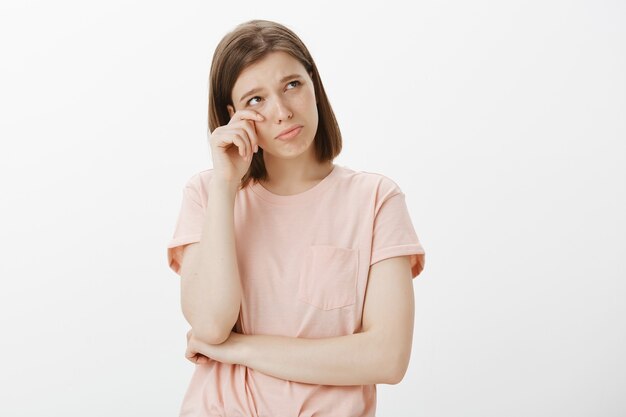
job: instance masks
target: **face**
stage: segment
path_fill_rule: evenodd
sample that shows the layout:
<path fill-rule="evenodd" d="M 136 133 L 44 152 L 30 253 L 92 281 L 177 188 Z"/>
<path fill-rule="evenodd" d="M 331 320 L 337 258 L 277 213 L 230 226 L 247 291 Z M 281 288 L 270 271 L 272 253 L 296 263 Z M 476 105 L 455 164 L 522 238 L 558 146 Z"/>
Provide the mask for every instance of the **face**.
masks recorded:
<path fill-rule="evenodd" d="M 318 115 L 314 88 L 311 76 L 300 62 L 285 52 L 277 51 L 269 54 L 262 60 L 246 68 L 239 76 L 233 88 L 231 96 L 234 106 L 227 105 L 230 116 L 240 109 L 249 109 L 264 115 L 264 120 L 254 122 L 260 148 L 262 148 L 265 157 L 294 158 L 308 152 L 312 152 L 314 139 L 318 124 Z M 283 130 L 296 125 L 303 126 L 299 134 L 293 138 L 286 140 L 275 139 Z"/>

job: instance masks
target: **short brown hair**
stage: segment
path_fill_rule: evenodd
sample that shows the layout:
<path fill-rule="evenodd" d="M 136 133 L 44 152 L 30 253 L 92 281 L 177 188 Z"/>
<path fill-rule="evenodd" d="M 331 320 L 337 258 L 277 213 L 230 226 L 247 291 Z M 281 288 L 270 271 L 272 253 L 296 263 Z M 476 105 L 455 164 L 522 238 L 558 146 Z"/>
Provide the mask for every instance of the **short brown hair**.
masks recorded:
<path fill-rule="evenodd" d="M 240 24 L 224 36 L 217 46 L 213 56 L 210 72 L 208 106 L 208 127 L 210 132 L 230 121 L 227 105 L 234 106 L 232 102 L 232 90 L 239 75 L 247 67 L 259 61 L 273 51 L 283 51 L 288 53 L 300 62 L 311 76 L 313 82 L 317 104 L 318 118 L 318 126 L 314 140 L 315 152 L 318 162 L 332 161 L 341 151 L 342 147 L 341 133 L 333 111 L 326 94 L 315 63 L 307 48 L 301 40 L 293 31 L 281 24 L 272 21 L 255 19 Z M 260 147 L 258 152 L 254 153 L 250 167 L 240 182 L 240 189 L 246 187 L 251 179 L 267 179 L 267 173 L 262 155 L 263 151 Z"/>

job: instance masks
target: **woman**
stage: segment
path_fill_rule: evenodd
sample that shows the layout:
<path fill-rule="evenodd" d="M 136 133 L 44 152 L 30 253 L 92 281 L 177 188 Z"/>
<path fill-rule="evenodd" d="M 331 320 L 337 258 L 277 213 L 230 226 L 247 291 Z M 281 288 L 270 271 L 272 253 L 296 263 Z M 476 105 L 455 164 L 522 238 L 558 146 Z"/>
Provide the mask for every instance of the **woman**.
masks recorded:
<path fill-rule="evenodd" d="M 194 174 L 183 188 L 183 200 L 175 232 L 168 246 L 168 263 L 181 277 L 181 301 L 184 316 L 190 324 L 186 357 L 197 365 L 181 407 L 180 416 L 359 416 L 375 416 L 377 383 L 397 384 L 408 367 L 412 341 L 414 306 L 412 280 L 423 270 L 425 253 L 411 224 L 403 193 L 394 181 L 380 174 L 352 170 L 332 163 L 341 150 L 341 134 L 313 59 L 300 39 L 287 27 L 271 21 L 254 20 L 239 25 L 222 39 L 215 52 L 210 73 L 209 110 L 210 145 L 214 168 Z"/>

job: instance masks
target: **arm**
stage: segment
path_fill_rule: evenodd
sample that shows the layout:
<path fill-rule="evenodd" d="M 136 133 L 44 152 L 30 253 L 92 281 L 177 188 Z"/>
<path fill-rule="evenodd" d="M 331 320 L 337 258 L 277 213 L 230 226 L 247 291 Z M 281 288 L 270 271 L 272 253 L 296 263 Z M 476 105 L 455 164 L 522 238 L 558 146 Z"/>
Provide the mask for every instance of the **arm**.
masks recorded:
<path fill-rule="evenodd" d="M 414 318 L 414 300 L 410 262 L 407 256 L 384 259 L 371 266 L 364 308 L 362 332 L 344 336 L 316 339 L 309 339 L 262 335 L 249 335 L 244 339 L 245 351 L 243 365 L 276 377 L 293 381 L 317 384 L 336 385 L 395 384 L 401 381 L 408 367 L 412 342 Z"/>
<path fill-rule="evenodd" d="M 244 335 L 245 352 L 242 364 L 263 373 L 282 379 L 304 383 L 330 385 L 358 385 L 388 383 L 389 368 L 387 358 L 382 352 L 383 341 L 373 331 L 343 336 L 313 339 L 268 335 Z"/>
<path fill-rule="evenodd" d="M 397 384 L 402 380 L 408 366 L 411 351 L 414 317 L 414 299 L 409 257 L 402 256 L 385 259 L 371 266 L 364 308 L 362 332 L 344 336 L 313 339 L 268 335 L 245 335 L 234 333 L 224 344 L 216 346 L 201 344 L 192 348 L 196 351 L 215 360 L 244 365 L 268 375 L 292 381 L 315 384 L 334 385 Z"/>
<path fill-rule="evenodd" d="M 184 316 L 192 327 L 195 337 L 204 342 L 217 345 L 227 339 L 238 317 L 241 301 L 242 291 L 235 250 L 234 215 L 234 203 L 237 189 L 235 185 L 214 178 L 210 181 L 208 203 L 200 241 L 186 246 L 181 267 L 181 303 Z"/>

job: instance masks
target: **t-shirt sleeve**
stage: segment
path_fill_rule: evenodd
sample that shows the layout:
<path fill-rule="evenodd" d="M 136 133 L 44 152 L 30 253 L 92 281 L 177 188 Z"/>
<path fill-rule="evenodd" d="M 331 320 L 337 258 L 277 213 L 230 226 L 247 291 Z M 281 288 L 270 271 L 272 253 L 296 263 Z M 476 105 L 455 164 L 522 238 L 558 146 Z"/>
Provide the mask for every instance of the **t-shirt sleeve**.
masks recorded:
<path fill-rule="evenodd" d="M 412 279 L 420 274 L 424 267 L 425 259 L 425 251 L 414 229 L 405 200 L 405 195 L 394 182 L 388 192 L 383 192 L 375 214 L 373 230 L 371 258 L 370 265 L 390 257 L 410 255 Z"/>
<path fill-rule="evenodd" d="M 180 268 L 182 264 L 183 249 L 186 244 L 200 241 L 205 212 L 198 187 L 199 176 L 195 175 L 185 185 L 182 192 L 182 200 L 178 217 L 175 227 L 173 235 L 167 246 L 167 257 L 169 267 L 180 276 Z"/>

